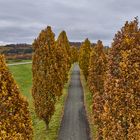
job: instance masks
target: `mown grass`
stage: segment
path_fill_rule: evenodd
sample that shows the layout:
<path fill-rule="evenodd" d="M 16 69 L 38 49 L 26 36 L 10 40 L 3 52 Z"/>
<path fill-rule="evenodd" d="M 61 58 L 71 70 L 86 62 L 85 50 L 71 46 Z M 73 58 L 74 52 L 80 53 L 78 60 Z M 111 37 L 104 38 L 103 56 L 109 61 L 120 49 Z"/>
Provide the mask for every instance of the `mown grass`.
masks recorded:
<path fill-rule="evenodd" d="M 32 64 L 27 64 L 25 65 L 19 65 L 13 66 L 9 66 L 9 68 L 13 75 L 15 80 L 16 80 L 17 83 L 20 89 L 20 90 L 25 97 L 26 95 L 28 102 L 29 100 L 29 104 L 32 104 L 32 97 L 31 93 L 32 81 L 32 74 L 31 70 Z"/>
<path fill-rule="evenodd" d="M 56 110 L 51 120 L 49 125 L 49 129 L 47 131 L 46 128 L 45 122 L 37 118 L 36 114 L 35 114 L 33 102 L 31 91 L 32 85 L 32 74 L 31 69 L 32 65 L 30 64 L 26 64 L 24 65 L 9 66 L 9 70 L 10 70 L 14 77 L 14 78 L 19 86 L 20 89 L 23 95 L 26 96 L 29 103 L 30 110 L 32 118 L 34 133 L 34 140 L 56 140 L 58 133 L 61 121 L 61 119 L 63 112 L 64 103 L 67 96 L 68 89 L 69 83 L 69 81 L 65 85 L 63 90 L 63 94 L 59 100 L 56 104 Z M 69 78 L 70 80 L 70 77 L 72 69 L 71 69 L 69 73 Z"/>
<path fill-rule="evenodd" d="M 19 59 L 16 59 L 12 60 L 6 60 L 6 63 L 10 64 L 14 63 L 27 62 L 31 62 L 31 60 L 23 60 Z"/>
<path fill-rule="evenodd" d="M 95 139 L 97 130 L 96 127 L 93 122 L 92 113 L 92 103 L 93 97 L 92 99 L 92 94 L 89 90 L 88 85 L 87 87 L 87 83 L 81 70 L 80 73 L 80 77 L 82 85 L 84 92 L 84 101 L 87 114 L 89 124 L 90 128 L 90 133 L 91 139 Z"/>

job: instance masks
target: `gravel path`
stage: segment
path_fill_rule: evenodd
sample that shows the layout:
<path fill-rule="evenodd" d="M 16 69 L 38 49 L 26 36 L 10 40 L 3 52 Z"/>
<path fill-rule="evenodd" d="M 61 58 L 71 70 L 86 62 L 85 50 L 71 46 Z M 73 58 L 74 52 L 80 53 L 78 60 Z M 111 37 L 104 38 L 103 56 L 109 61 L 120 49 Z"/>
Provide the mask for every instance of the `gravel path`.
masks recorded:
<path fill-rule="evenodd" d="M 31 64 L 33 62 L 18 62 L 20 63 L 16 63 L 6 64 L 9 66 L 13 66 L 20 65 Z"/>
<path fill-rule="evenodd" d="M 90 140 L 89 135 L 89 127 L 84 106 L 84 95 L 80 79 L 79 65 L 75 65 L 71 76 L 71 79 L 69 87 L 68 92 L 69 93 L 65 104 L 64 115 L 62 119 L 61 126 L 59 131 L 58 140 Z"/>

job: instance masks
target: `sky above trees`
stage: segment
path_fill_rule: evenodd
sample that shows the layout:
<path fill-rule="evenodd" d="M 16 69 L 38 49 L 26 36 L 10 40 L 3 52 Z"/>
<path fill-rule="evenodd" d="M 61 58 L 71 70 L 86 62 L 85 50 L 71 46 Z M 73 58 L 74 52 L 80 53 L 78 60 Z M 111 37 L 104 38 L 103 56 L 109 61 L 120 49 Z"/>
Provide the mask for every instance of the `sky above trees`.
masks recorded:
<path fill-rule="evenodd" d="M 98 39 L 102 40 L 104 45 L 110 45 L 115 34 L 118 30 L 122 27 L 126 20 L 133 20 L 135 16 L 140 16 L 140 0 L 0 0 L 0 44 L 11 43 L 32 43 L 34 38 L 37 36 L 41 29 L 45 28 L 48 25 L 52 26 L 53 31 L 56 33 L 56 38 L 62 30 L 66 31 L 70 41 L 82 41 L 88 37 L 92 42 L 96 42 Z"/>

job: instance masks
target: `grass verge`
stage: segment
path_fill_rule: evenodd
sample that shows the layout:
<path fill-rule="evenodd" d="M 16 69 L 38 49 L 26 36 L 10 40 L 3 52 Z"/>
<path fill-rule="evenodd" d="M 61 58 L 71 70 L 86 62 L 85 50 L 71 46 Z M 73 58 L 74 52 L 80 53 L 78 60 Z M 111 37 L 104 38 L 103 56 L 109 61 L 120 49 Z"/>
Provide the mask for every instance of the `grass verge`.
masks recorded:
<path fill-rule="evenodd" d="M 32 85 L 32 72 L 31 67 L 32 69 L 32 64 L 27 64 L 23 65 L 9 66 L 9 68 L 14 77 L 14 78 L 19 86 L 20 90 L 24 96 L 26 96 L 29 103 L 29 107 L 32 118 L 34 133 L 34 140 L 56 140 L 58 133 L 64 108 L 64 103 L 66 99 L 67 96 L 69 83 L 71 74 L 73 67 L 73 65 L 69 73 L 69 79 L 67 83 L 65 85 L 63 90 L 63 94 L 59 100 L 57 102 L 55 106 L 56 108 L 56 110 L 51 120 L 49 125 L 49 129 L 47 131 L 46 128 L 45 122 L 37 118 L 36 114 L 35 114 L 33 102 L 31 91 Z"/>
<path fill-rule="evenodd" d="M 88 87 L 87 84 L 86 80 L 85 79 L 82 71 L 80 69 L 80 77 L 84 93 L 84 99 L 85 107 L 88 119 L 90 130 L 90 135 L 91 139 L 95 139 L 97 130 L 96 127 L 93 122 L 92 113 L 92 96 L 91 92 L 90 92 Z"/>
<path fill-rule="evenodd" d="M 31 62 L 33 60 L 24 60 L 18 59 L 15 59 L 11 60 L 6 60 L 6 63 L 10 64 L 15 63 L 27 62 Z"/>

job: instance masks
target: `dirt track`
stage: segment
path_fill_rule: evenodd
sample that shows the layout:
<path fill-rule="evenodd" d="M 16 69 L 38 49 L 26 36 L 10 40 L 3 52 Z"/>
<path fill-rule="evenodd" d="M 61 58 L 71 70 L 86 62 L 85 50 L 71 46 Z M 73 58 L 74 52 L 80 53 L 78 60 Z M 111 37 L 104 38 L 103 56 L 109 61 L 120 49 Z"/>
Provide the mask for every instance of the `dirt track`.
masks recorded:
<path fill-rule="evenodd" d="M 59 131 L 58 140 L 90 140 L 89 135 L 89 127 L 84 106 L 84 96 L 82 86 L 80 81 L 80 77 L 79 66 L 77 65 L 75 65 L 74 69 L 71 76 L 70 87 L 69 85 L 68 93 L 69 93 L 65 104 L 64 115 L 62 119 L 61 126 Z"/>

